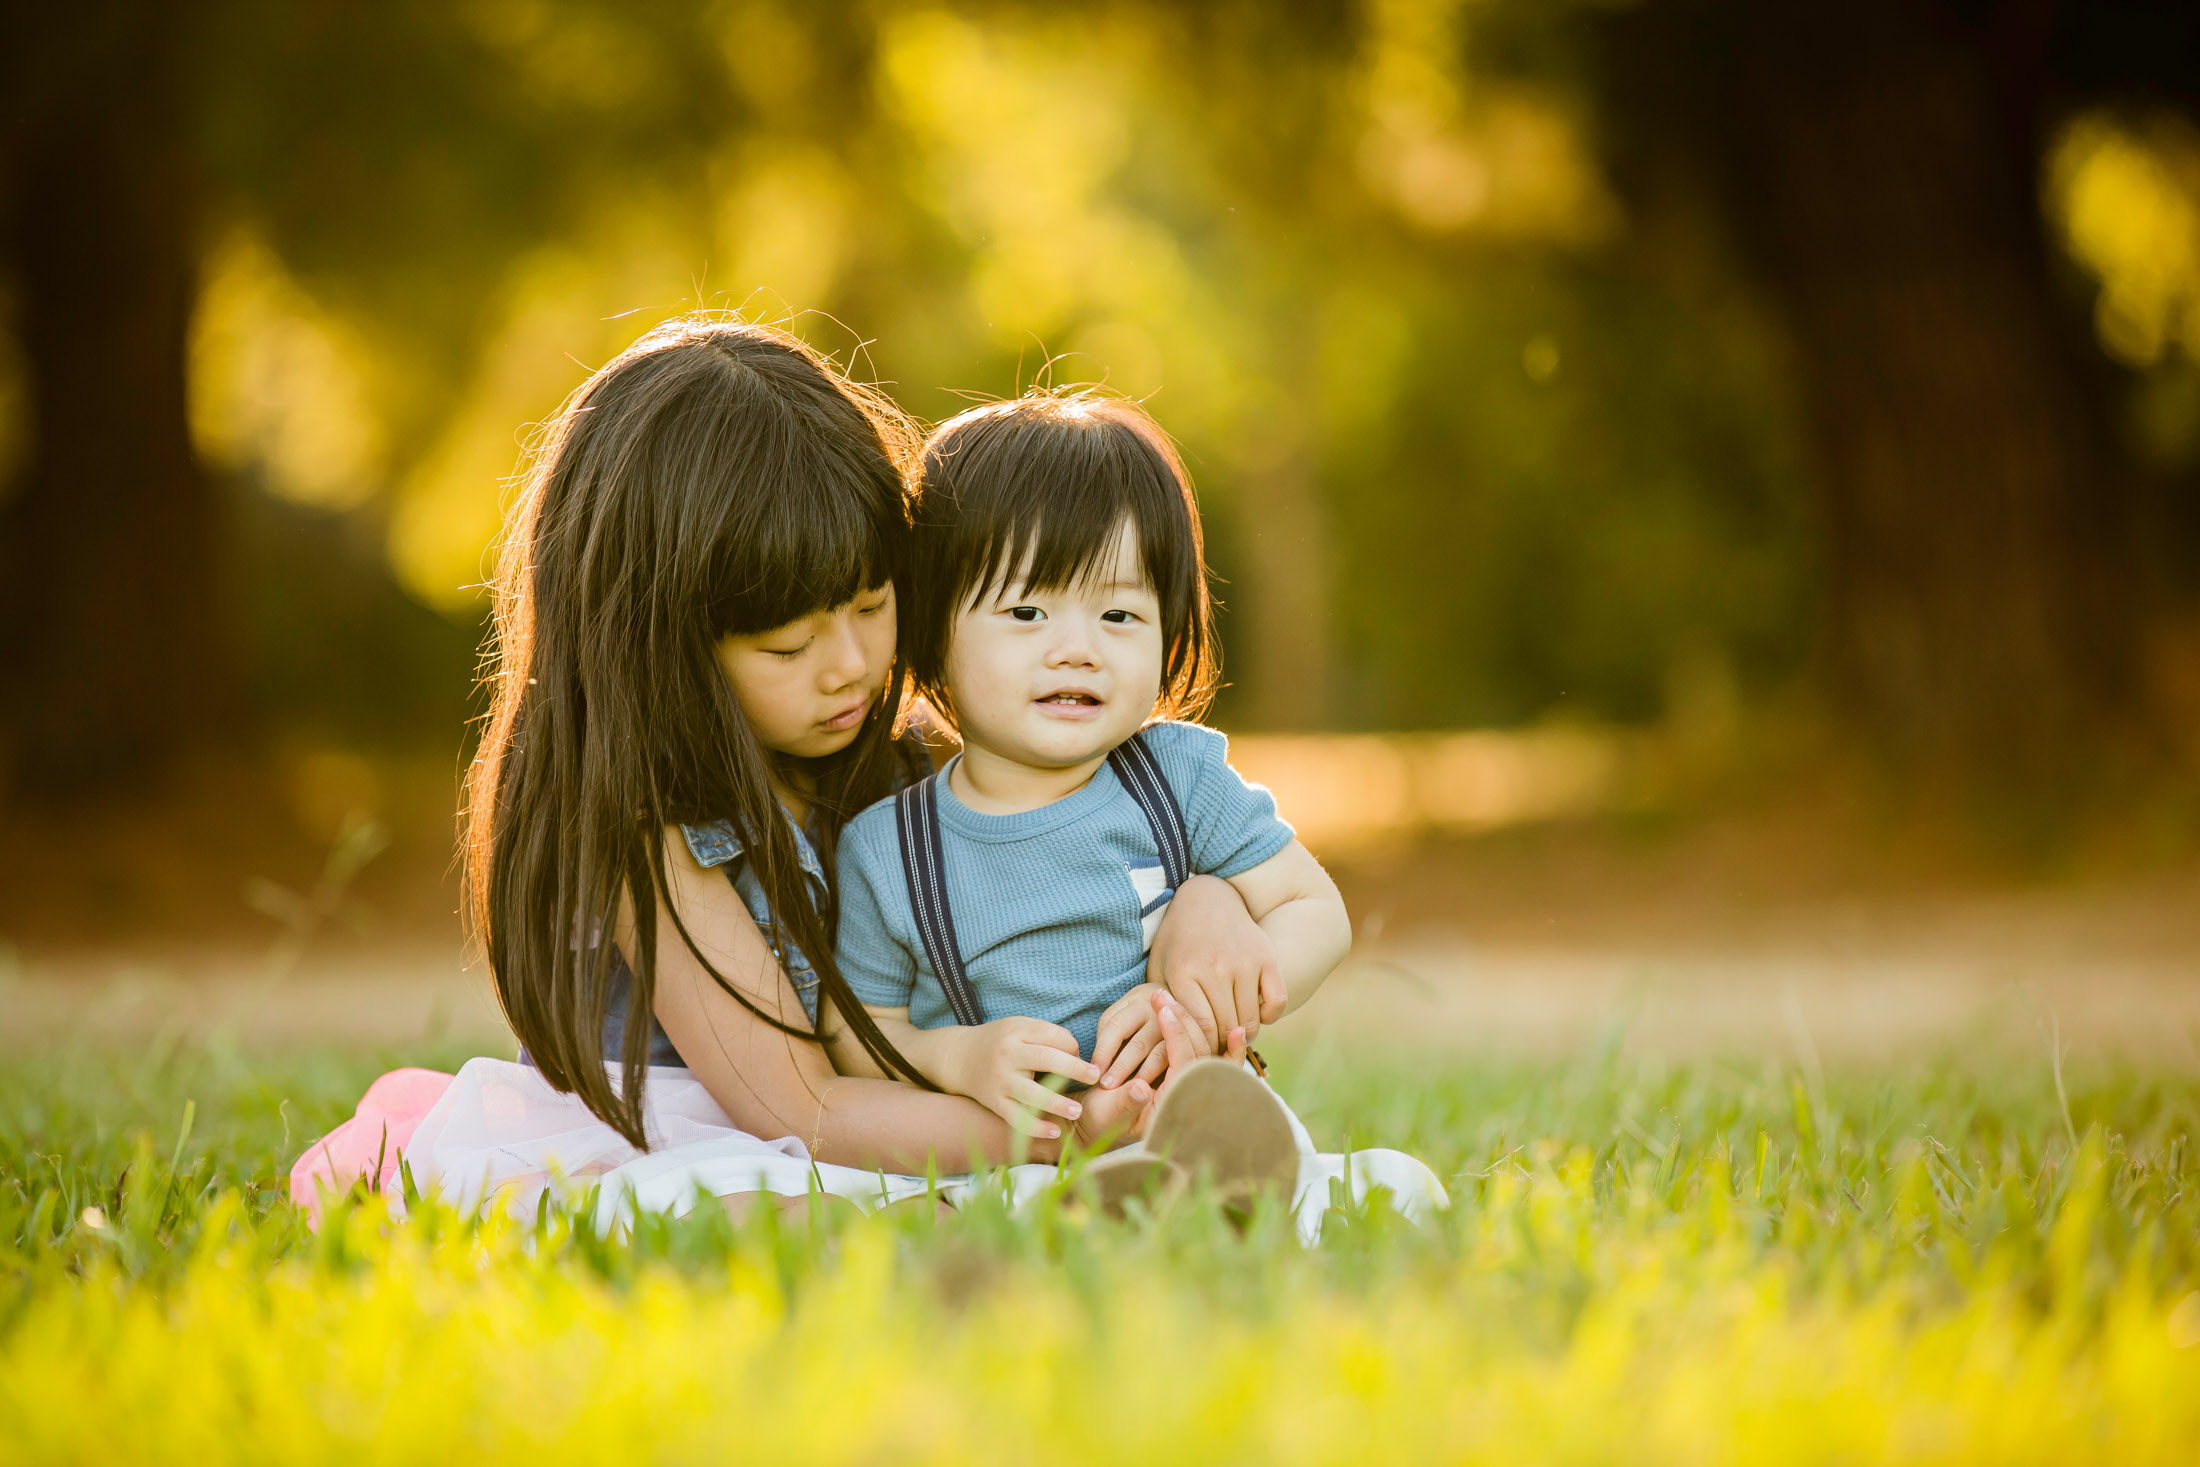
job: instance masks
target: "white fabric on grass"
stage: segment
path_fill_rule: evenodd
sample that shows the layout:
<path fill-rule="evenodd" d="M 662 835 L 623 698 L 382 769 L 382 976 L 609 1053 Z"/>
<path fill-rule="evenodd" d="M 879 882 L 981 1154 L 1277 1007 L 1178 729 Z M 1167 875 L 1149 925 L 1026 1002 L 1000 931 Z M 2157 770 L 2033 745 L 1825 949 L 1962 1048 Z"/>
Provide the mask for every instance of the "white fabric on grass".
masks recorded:
<path fill-rule="evenodd" d="M 794 1197 L 820 1190 L 869 1210 L 926 1192 L 928 1179 L 815 1162 L 797 1138 L 764 1141 L 735 1127 L 690 1070 L 655 1066 L 648 1075 L 645 1129 L 653 1148 L 642 1152 L 589 1112 L 576 1096 L 555 1092 L 531 1066 L 489 1058 L 469 1060 L 414 1133 L 404 1155 L 417 1190 L 465 1211 L 493 1202 L 523 1216 L 533 1215 L 547 1189 L 600 1187 L 596 1221 L 610 1232 L 635 1211 L 684 1215 L 701 1196 L 761 1191 Z M 1316 1242 L 1339 1181 L 1354 1204 L 1378 1188 L 1388 1190 L 1398 1212 L 1417 1221 L 1449 1203 L 1436 1174 L 1416 1158 L 1388 1149 L 1321 1154 L 1295 1113 L 1290 1117 L 1302 1154 L 1293 1215 L 1302 1240 Z M 1053 1165 L 1028 1165 L 940 1178 L 939 1191 L 952 1203 L 1003 1181 L 1018 1206 L 1054 1185 L 1060 1173 Z"/>

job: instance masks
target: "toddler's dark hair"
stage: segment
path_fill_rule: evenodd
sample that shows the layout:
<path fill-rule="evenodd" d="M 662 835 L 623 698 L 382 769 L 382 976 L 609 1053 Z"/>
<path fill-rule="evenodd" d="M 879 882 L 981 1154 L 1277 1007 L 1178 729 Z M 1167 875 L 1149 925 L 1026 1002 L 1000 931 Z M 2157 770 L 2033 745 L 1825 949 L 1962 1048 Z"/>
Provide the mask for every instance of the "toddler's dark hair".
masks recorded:
<path fill-rule="evenodd" d="M 956 717 L 944 682 L 954 619 L 1005 578 L 1022 572 L 1031 591 L 1063 590 L 1103 567 L 1124 521 L 1131 523 L 1160 609 L 1164 654 L 1158 716 L 1196 718 L 1204 712 L 1218 686 L 1219 662 L 1198 506 L 1181 459 L 1166 433 L 1138 404 L 1085 389 L 1041 390 L 969 410 L 941 425 L 924 445 L 901 613 L 902 645 L 917 687 L 949 723 Z"/>

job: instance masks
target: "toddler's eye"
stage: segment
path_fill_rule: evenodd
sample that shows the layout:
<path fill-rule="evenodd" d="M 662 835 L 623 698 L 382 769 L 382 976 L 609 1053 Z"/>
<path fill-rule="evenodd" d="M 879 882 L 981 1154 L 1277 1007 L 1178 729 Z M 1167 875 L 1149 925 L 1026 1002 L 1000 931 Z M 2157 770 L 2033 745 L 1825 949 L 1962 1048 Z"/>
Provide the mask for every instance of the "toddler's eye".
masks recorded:
<path fill-rule="evenodd" d="M 1132 613 L 1121 609 L 1111 609 L 1102 614 L 1101 621 L 1113 624 L 1126 624 L 1135 619 Z"/>
<path fill-rule="evenodd" d="M 1020 622 L 1031 623 L 1041 620 L 1044 614 L 1039 608 L 1027 605 L 1012 608 L 1009 613 L 1012 617 Z"/>

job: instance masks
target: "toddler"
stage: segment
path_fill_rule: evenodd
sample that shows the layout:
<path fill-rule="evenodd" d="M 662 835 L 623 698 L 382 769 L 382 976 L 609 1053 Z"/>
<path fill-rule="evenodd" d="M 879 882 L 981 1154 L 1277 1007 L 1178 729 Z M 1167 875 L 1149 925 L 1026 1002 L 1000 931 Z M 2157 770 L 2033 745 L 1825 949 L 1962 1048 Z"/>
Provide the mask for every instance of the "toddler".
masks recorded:
<path fill-rule="evenodd" d="M 1272 798 L 1230 768 L 1223 735 L 1194 723 L 1216 687 L 1216 661 L 1198 510 L 1179 459 L 1161 429 L 1135 403 L 1075 393 L 1033 395 L 968 411 L 940 428 L 925 448 L 903 604 L 903 644 L 915 682 L 963 745 L 941 772 L 858 815 L 841 838 L 838 961 L 851 990 L 899 1051 L 942 1088 L 974 1098 L 1017 1125 L 1051 1135 L 1133 1074 L 1159 1071 L 1159 1008 L 1143 977 L 1160 913 L 1184 880 L 1207 874 L 1231 882 L 1278 954 L 1263 993 L 1176 995 L 1224 1040 L 1301 1005 L 1347 953 L 1351 924 L 1335 885 L 1276 812 Z M 1313 1149 L 1288 1111 L 1247 1077 L 1254 1088 L 1295 1156 Z"/>

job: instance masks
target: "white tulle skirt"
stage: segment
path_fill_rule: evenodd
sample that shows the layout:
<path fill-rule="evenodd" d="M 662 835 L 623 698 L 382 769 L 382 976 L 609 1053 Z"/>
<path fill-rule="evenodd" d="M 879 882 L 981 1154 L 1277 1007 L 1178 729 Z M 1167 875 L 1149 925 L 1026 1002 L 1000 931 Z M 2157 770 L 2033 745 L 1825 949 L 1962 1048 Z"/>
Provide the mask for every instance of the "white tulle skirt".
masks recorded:
<path fill-rule="evenodd" d="M 597 1223 L 613 1231 L 638 1212 L 686 1213 L 701 1197 L 753 1192 L 800 1196 L 817 1189 L 869 1210 L 926 1193 L 928 1179 L 813 1161 L 799 1139 L 762 1140 L 735 1127 L 689 1070 L 653 1067 L 646 1086 L 648 1151 L 640 1151 L 589 1112 L 577 1097 L 553 1090 L 533 1067 L 479 1057 L 467 1062 L 404 1138 L 401 1153 L 418 1191 L 466 1210 L 491 1203 L 532 1215 L 546 1191 L 599 1189 Z M 1375 1189 L 1387 1190 L 1397 1211 L 1418 1221 L 1449 1201 L 1435 1173 L 1416 1158 L 1388 1149 L 1322 1154 L 1295 1115 L 1291 1119 L 1303 1153 L 1293 1211 L 1301 1238 L 1318 1240 L 1324 1215 L 1337 1200 L 1363 1201 Z M 1026 1165 L 938 1179 L 939 1192 L 952 1204 L 983 1187 L 1004 1187 L 1019 1206 L 1054 1184 L 1060 1175 L 1053 1165 Z"/>

